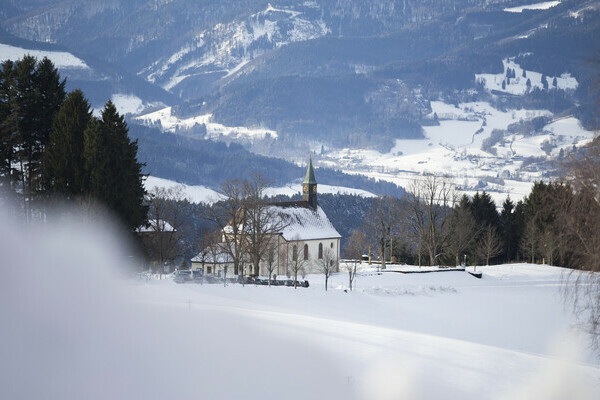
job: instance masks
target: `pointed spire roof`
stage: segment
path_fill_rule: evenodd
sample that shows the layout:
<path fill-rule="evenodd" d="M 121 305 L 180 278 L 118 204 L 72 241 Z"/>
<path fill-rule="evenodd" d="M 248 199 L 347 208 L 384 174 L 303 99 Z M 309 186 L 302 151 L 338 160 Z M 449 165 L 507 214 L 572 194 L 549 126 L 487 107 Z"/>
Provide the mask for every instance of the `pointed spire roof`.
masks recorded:
<path fill-rule="evenodd" d="M 309 156 L 309 162 L 305 178 L 303 182 L 303 184 L 317 184 L 312 163 L 312 159 L 310 155 Z"/>

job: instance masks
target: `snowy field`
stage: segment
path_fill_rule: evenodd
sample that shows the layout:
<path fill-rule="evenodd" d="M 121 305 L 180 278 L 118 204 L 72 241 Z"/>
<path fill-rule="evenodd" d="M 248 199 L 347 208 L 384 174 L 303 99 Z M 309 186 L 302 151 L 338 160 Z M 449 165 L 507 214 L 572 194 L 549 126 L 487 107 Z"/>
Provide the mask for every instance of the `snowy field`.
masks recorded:
<path fill-rule="evenodd" d="M 516 264 L 481 268 L 484 277 L 480 280 L 463 271 L 416 274 L 362 270 L 357 278 L 355 291 L 346 291 L 346 274 L 335 274 L 326 293 L 322 275 L 309 275 L 310 288 L 271 287 L 263 286 L 176 284 L 170 279 L 146 281 L 117 269 L 129 255 L 118 236 L 93 224 L 63 218 L 60 224 L 41 228 L 23 227 L 3 218 L 0 227 L 3 278 L 0 282 L 0 317 L 4 320 L 0 345 L 0 399 L 104 399 L 108 398 L 131 399 L 441 399 L 597 399 L 600 394 L 600 362 L 586 346 L 587 338 L 578 332 L 573 315 L 562 302 L 563 270 L 542 265 Z"/>
<path fill-rule="evenodd" d="M 520 13 L 526 10 L 545 10 L 556 6 L 562 2 L 558 0 L 553 0 L 555 1 L 550 1 L 542 2 L 509 8 L 505 8 L 504 11 L 507 12 Z"/>
<path fill-rule="evenodd" d="M 224 198 L 221 194 L 214 190 L 201 185 L 189 185 L 180 183 L 170 180 L 149 175 L 145 181 L 145 187 L 148 192 L 156 188 L 168 188 L 180 187 L 182 195 L 190 202 L 212 204 Z M 376 195 L 370 192 L 364 190 L 340 186 L 335 186 L 319 184 L 319 193 L 344 194 L 355 195 L 363 197 L 376 197 Z M 283 195 L 292 196 L 301 194 L 302 189 L 302 185 L 298 183 L 291 183 L 287 185 L 279 187 L 272 187 L 265 190 L 265 195 L 270 196 Z"/>
<path fill-rule="evenodd" d="M 81 69 L 89 69 L 89 66 L 82 60 L 70 53 L 66 52 L 50 51 L 26 49 L 5 44 L 0 44 L 0 62 L 3 62 L 7 60 L 11 60 L 15 61 L 22 58 L 26 55 L 30 55 L 39 59 L 40 60 L 45 57 L 48 57 L 54 64 L 57 68 L 62 69 L 74 68 Z"/>

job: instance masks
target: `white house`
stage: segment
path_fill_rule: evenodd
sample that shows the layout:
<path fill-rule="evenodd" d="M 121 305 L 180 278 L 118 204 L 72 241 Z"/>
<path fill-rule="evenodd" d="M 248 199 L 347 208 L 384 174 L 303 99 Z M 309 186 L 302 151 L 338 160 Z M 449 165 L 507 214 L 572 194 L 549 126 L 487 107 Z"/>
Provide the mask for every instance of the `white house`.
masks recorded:
<path fill-rule="evenodd" d="M 281 220 L 276 225 L 284 227 L 278 232 L 273 234 L 271 240 L 277 250 L 274 255 L 273 261 L 274 269 L 273 274 L 281 276 L 286 275 L 291 275 L 294 267 L 300 265 L 306 273 L 318 273 L 324 260 L 328 260 L 338 266 L 340 255 L 340 242 L 341 236 L 329 220 L 322 208 L 317 203 L 317 184 L 311 158 L 309 162 L 303 185 L 303 195 L 301 201 L 270 203 L 270 213 Z M 223 267 L 228 266 L 228 272 L 233 270 L 230 259 L 223 254 L 216 257 L 210 256 L 208 250 L 204 250 L 192 260 L 192 268 L 197 269 L 201 268 L 207 273 L 206 265 L 208 260 L 215 261 L 228 260 L 223 263 L 214 262 L 214 266 L 211 270 L 213 274 L 222 274 Z M 260 266 L 260 275 L 267 275 L 266 265 L 267 261 L 263 260 Z M 248 261 L 245 266 L 246 273 L 252 271 Z"/>

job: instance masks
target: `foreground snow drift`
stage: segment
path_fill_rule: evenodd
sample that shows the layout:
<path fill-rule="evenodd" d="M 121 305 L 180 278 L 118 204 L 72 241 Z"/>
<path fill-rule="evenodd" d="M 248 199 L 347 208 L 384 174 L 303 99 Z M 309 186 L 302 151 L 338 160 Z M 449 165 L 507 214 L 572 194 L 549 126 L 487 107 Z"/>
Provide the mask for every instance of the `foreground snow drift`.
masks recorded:
<path fill-rule="evenodd" d="M 562 270 L 544 266 L 516 265 L 484 268 L 483 280 L 474 279 L 464 272 L 451 272 L 408 275 L 392 272 L 380 275 L 365 269 L 357 279 L 357 291 L 344 292 L 345 274 L 334 275 L 331 290 L 325 293 L 321 276 L 309 276 L 310 289 L 256 286 L 175 284 L 170 280 L 146 281 L 120 277 L 115 267 L 129 257 L 111 232 L 68 221 L 41 231 L 4 222 L 0 226 L 3 278 L 0 282 L 0 315 L 4 321 L 0 346 L 0 398 L 95 399 L 117 398 L 130 399 L 196 398 L 217 399 L 419 399 L 454 398 L 471 399 L 558 398 L 596 399 L 600 391 L 600 369 L 596 360 L 582 353 L 581 340 L 571 328 L 574 319 L 562 306 L 558 291 Z"/>

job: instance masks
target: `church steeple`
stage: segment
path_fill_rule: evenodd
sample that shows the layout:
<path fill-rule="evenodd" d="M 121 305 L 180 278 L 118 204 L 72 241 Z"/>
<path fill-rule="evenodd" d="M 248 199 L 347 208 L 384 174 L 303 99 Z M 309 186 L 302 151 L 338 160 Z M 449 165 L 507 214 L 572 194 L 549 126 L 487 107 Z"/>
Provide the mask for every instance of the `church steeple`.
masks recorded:
<path fill-rule="evenodd" d="M 312 208 L 317 208 L 317 180 L 316 182 L 311 156 L 309 156 L 309 161 L 305 178 L 303 182 L 303 200 L 309 203 Z"/>

